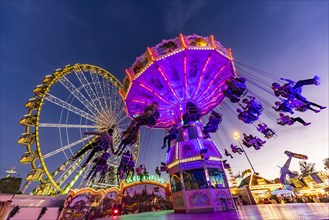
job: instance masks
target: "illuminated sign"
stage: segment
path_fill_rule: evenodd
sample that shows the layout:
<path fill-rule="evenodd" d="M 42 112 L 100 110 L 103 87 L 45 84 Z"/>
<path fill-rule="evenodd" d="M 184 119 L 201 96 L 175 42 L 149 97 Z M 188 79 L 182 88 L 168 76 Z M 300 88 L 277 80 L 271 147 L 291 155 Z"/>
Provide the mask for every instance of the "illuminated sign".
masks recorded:
<path fill-rule="evenodd" d="M 284 186 L 281 184 L 267 184 L 265 185 L 254 185 L 250 186 L 250 189 L 258 189 L 273 188 L 279 188 Z"/>
<path fill-rule="evenodd" d="M 299 159 L 302 159 L 305 160 L 309 158 L 305 155 L 294 153 L 289 151 L 285 151 L 284 153 L 289 156 Z"/>
<path fill-rule="evenodd" d="M 218 161 L 206 161 L 205 164 L 206 166 L 211 167 L 217 167 L 221 168 L 221 163 Z"/>
<path fill-rule="evenodd" d="M 145 180 L 158 182 L 164 184 L 165 182 L 165 180 L 164 179 L 154 175 L 149 175 L 151 176 L 144 176 L 142 177 L 142 181 Z M 129 179 L 126 180 L 126 184 L 129 184 L 134 182 L 138 182 L 140 181 L 140 177 L 138 176 L 133 176 L 133 178 Z"/>

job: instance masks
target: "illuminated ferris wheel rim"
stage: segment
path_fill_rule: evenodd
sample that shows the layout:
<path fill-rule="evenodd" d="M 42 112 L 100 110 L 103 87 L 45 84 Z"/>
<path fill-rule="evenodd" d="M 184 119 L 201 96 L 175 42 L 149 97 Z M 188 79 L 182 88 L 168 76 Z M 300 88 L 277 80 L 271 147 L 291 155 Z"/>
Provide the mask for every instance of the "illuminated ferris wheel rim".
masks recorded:
<path fill-rule="evenodd" d="M 37 107 L 29 109 L 28 115 L 33 115 L 33 110 L 36 110 L 35 114 L 36 118 L 35 124 L 28 125 L 24 124 L 26 128 L 26 134 L 32 134 L 36 140 L 28 144 L 24 143 L 20 144 L 26 145 L 28 152 L 32 152 L 33 150 L 31 146 L 35 143 L 36 151 L 38 157 L 43 171 L 46 175 L 48 179 L 46 181 L 50 182 L 60 193 L 62 190 L 59 185 L 55 182 L 46 165 L 45 159 L 51 156 L 51 153 L 55 154 L 68 148 L 70 148 L 70 144 L 66 146 L 61 147 L 53 152 L 43 155 L 42 153 L 39 135 L 40 124 L 42 127 L 51 126 L 49 127 L 79 128 L 85 127 L 86 128 L 97 128 L 105 126 L 103 125 L 97 126 L 97 123 L 103 123 L 102 118 L 97 120 L 92 120 L 97 113 L 102 114 L 93 105 L 84 105 L 88 108 L 89 112 L 83 112 L 87 109 L 80 110 L 67 102 L 70 96 L 74 93 L 74 96 L 81 102 L 87 103 L 89 100 L 81 100 L 83 96 L 79 89 L 74 87 L 74 84 L 70 85 L 70 86 L 75 89 L 71 90 L 68 87 L 68 92 L 71 92 L 69 97 L 65 100 L 61 100 L 49 94 L 50 88 L 59 81 L 64 78 L 64 84 L 69 85 L 70 81 L 65 76 L 71 73 L 81 72 L 81 74 L 88 71 L 95 74 L 98 76 L 106 78 L 111 85 L 115 88 L 115 92 L 122 103 L 121 112 L 124 105 L 118 92 L 122 85 L 111 73 L 99 67 L 87 64 L 76 64 L 72 66 L 68 65 L 63 69 L 58 69 L 51 75 L 46 76 L 42 85 L 37 86 L 33 91 L 35 94 L 34 98 L 30 99 L 30 104 L 33 102 L 37 103 Z M 54 124 L 40 123 L 40 116 L 43 105 L 46 99 L 48 102 L 51 98 L 54 102 L 60 102 L 62 105 L 62 111 L 65 105 L 67 110 L 79 115 L 87 120 L 95 122 L 94 125 L 81 126 L 81 125 Z M 78 141 L 79 143 L 87 140 L 89 145 L 94 138 L 88 136 Z M 31 163 L 33 169 L 38 169 L 35 163 L 34 159 Z M 31 133 L 30 127 L 35 126 L 35 132 Z M 88 82 L 84 82 L 83 86 L 91 86 Z M 44 179 L 40 179 L 40 183 L 46 183 Z M 95 96 L 99 98 L 96 94 L 97 92 L 93 91 Z M 102 109 L 103 107 L 99 102 L 98 104 Z M 80 93 L 80 97 L 76 96 Z M 62 112 L 60 117 L 62 119 Z M 111 100 L 112 96 L 108 99 Z M 109 107 L 108 105 L 103 108 Z M 124 130 L 124 127 L 120 128 Z M 116 138 L 120 138 L 118 135 Z M 135 156 L 137 160 L 137 154 Z M 64 162 L 68 164 L 68 161 Z M 95 104 L 92 99 L 93 104 Z"/>
<path fill-rule="evenodd" d="M 236 75 L 231 49 L 227 49 L 218 42 L 214 40 L 214 36 L 207 37 L 203 37 L 196 35 L 183 36 L 181 33 L 177 38 L 169 40 L 164 40 L 159 44 L 152 48 L 148 48 L 142 56 L 138 57 L 132 66 L 126 70 L 126 74 L 120 94 L 124 97 L 128 114 L 132 116 L 141 114 L 144 107 L 154 101 L 158 102 L 160 113 L 160 117 L 157 124 L 153 127 L 170 127 L 173 121 L 173 117 L 180 109 L 184 109 L 186 103 L 190 101 L 196 104 L 201 110 L 201 115 L 205 115 L 223 101 L 224 97 L 223 92 L 227 87 L 225 81 Z"/>

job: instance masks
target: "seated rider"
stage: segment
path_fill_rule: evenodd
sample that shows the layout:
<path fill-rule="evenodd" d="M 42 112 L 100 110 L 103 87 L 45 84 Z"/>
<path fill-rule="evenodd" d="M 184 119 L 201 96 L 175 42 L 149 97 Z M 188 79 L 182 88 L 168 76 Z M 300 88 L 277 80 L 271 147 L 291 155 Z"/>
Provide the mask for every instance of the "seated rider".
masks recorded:
<path fill-rule="evenodd" d="M 306 123 L 303 119 L 299 117 L 293 118 L 294 117 L 290 117 L 287 115 L 282 114 L 284 113 L 279 113 L 280 117 L 281 118 L 277 119 L 277 124 L 285 126 L 283 125 L 292 125 L 297 121 L 305 126 L 307 126 L 311 124 L 312 123 Z"/>
<path fill-rule="evenodd" d="M 243 135 L 244 136 L 242 141 L 243 145 L 244 145 L 249 148 L 252 146 L 257 150 L 260 149 L 261 146 L 265 143 L 266 143 L 266 141 L 262 141 L 260 138 L 252 136 L 252 135 L 247 136 L 244 132 Z"/>
<path fill-rule="evenodd" d="M 126 147 L 126 146 L 135 144 L 137 142 L 138 138 L 138 131 L 136 131 L 126 135 L 121 141 L 121 142 L 118 147 L 115 153 L 113 154 L 120 156 L 123 152 Z"/>
<path fill-rule="evenodd" d="M 230 156 L 232 160 L 233 157 L 227 150 L 226 148 L 225 150 L 225 156 Z"/>
<path fill-rule="evenodd" d="M 238 115 L 238 119 L 241 120 L 247 124 L 250 124 L 257 120 L 258 120 L 259 117 L 257 115 L 250 113 L 252 112 L 246 111 L 242 111 L 242 110 L 238 108 L 237 111 L 239 113 Z"/>
<path fill-rule="evenodd" d="M 322 109 L 326 108 L 312 102 L 307 101 L 307 99 L 301 95 L 302 91 L 302 87 L 305 85 L 310 85 L 314 84 L 315 85 L 319 85 L 320 83 L 320 79 L 318 76 L 314 76 L 314 78 L 310 79 L 302 80 L 295 82 L 289 79 L 282 78 L 280 79 L 289 82 L 281 86 L 279 83 L 272 83 L 272 88 L 274 92 L 275 95 L 279 97 L 280 96 L 288 99 L 289 100 L 297 99 L 305 103 L 310 103 L 310 105 L 313 105 L 321 109 Z"/>
<path fill-rule="evenodd" d="M 247 96 L 249 97 L 249 100 L 246 98 L 243 99 L 242 102 L 247 105 L 245 106 L 240 105 L 243 109 L 248 111 L 249 114 L 260 116 L 263 110 L 263 108 L 262 103 L 258 101 L 255 97 L 251 96 Z"/>
<path fill-rule="evenodd" d="M 89 178 L 92 179 L 96 176 L 97 173 L 102 171 L 107 165 L 107 161 L 110 156 L 110 154 L 105 152 L 99 157 L 93 160 L 94 165 L 91 170 L 86 179 L 87 181 Z"/>
<path fill-rule="evenodd" d="M 96 135 L 99 137 L 96 137 L 95 141 L 90 144 L 86 146 L 73 157 L 72 156 L 72 160 L 74 160 L 78 158 L 86 152 L 92 149 L 92 150 L 84 164 L 80 167 L 85 167 L 93 157 L 94 156 L 96 152 L 103 151 L 107 151 L 110 147 L 112 151 L 112 153 L 114 152 L 113 141 L 112 134 L 113 136 L 113 130 L 114 126 L 111 127 L 113 128 L 111 128 L 106 131 L 95 131 L 85 132 L 85 134 L 90 135 Z"/>
<path fill-rule="evenodd" d="M 148 180 L 149 178 L 149 176 L 145 166 L 144 164 L 143 178 L 144 180 Z"/>
<path fill-rule="evenodd" d="M 209 136 L 209 132 L 211 133 L 215 133 L 218 129 L 218 127 L 222 120 L 222 115 L 213 110 L 210 115 L 208 120 L 209 120 L 205 127 L 204 125 L 203 132 L 206 138 L 210 137 Z"/>
<path fill-rule="evenodd" d="M 128 169 L 128 164 L 130 160 L 131 157 L 132 159 L 132 155 L 128 149 L 124 154 L 123 152 L 123 155 L 121 159 L 120 164 L 118 168 L 118 173 L 119 173 L 121 169 L 123 172 L 123 173 L 127 173 Z"/>
<path fill-rule="evenodd" d="M 230 146 L 233 153 L 237 153 L 241 154 L 243 151 L 243 150 L 235 145 L 235 147 L 232 143 L 231 146 Z"/>
<path fill-rule="evenodd" d="M 227 163 L 227 160 L 223 160 L 223 165 L 224 169 L 230 169 L 231 168 L 229 163 Z"/>
<path fill-rule="evenodd" d="M 117 179 L 120 180 L 124 180 L 125 178 L 125 173 L 123 169 L 118 169 L 117 174 Z"/>
<path fill-rule="evenodd" d="M 273 129 L 268 128 L 268 126 L 264 123 L 260 123 L 262 124 L 258 124 L 257 130 L 264 134 L 267 139 L 268 137 L 268 139 L 274 136 L 275 134 L 276 136 L 276 134 Z"/>
<path fill-rule="evenodd" d="M 295 114 L 294 113 L 293 109 L 294 107 L 290 102 L 289 100 L 280 99 L 282 100 L 281 102 L 279 101 L 275 102 L 275 106 L 272 107 L 275 111 L 280 112 L 290 112 L 291 114 Z"/>
<path fill-rule="evenodd" d="M 318 113 L 324 108 L 326 107 L 320 108 L 319 107 L 320 106 L 315 106 L 319 108 L 318 109 L 318 110 L 315 109 L 310 106 L 314 103 L 310 102 L 306 103 L 301 101 L 297 99 L 292 99 L 294 100 L 290 100 L 290 102 L 293 107 L 296 111 L 305 112 L 306 110 L 310 110 L 316 113 Z"/>
<path fill-rule="evenodd" d="M 244 78 L 239 78 L 237 77 L 226 81 L 227 87 L 227 88 L 223 93 L 225 97 L 229 98 L 231 102 L 235 103 L 240 101 L 239 97 L 243 96 L 247 91 L 246 84 L 245 86 L 246 79 Z"/>
<path fill-rule="evenodd" d="M 261 139 L 256 136 L 254 138 L 253 136 L 249 135 L 252 137 L 249 141 L 248 144 L 252 146 L 257 150 L 259 150 L 262 146 L 262 145 L 266 143 L 266 141 L 262 141 Z"/>
<path fill-rule="evenodd" d="M 143 172 L 144 168 L 143 165 L 140 165 L 140 166 L 136 168 L 136 173 L 138 177 L 139 175 L 140 181 L 141 182 L 142 182 L 143 176 Z"/>
<path fill-rule="evenodd" d="M 109 169 L 109 165 L 106 163 L 104 167 L 100 172 L 100 175 L 99 182 L 104 182 L 107 172 L 108 174 Z"/>
<path fill-rule="evenodd" d="M 135 171 L 135 163 L 133 159 L 133 157 L 130 157 L 128 164 L 128 168 L 126 178 L 127 178 L 129 177 L 129 173 L 132 172 L 131 176 L 130 177 L 132 179 L 134 175 Z"/>
<path fill-rule="evenodd" d="M 160 148 L 163 149 L 168 146 L 167 153 L 168 153 L 170 149 L 171 141 L 176 139 L 179 133 L 178 127 L 177 124 L 173 124 L 173 125 L 172 129 L 166 131 L 169 133 L 169 134 L 164 137 L 163 142 L 163 146 Z M 166 144 L 167 141 L 167 146 Z"/>
<path fill-rule="evenodd" d="M 244 145 L 249 148 L 252 146 L 250 145 L 249 142 L 253 137 L 254 136 L 250 135 L 249 136 L 244 133 L 243 132 L 243 137 L 242 141 L 243 145 Z"/>
<path fill-rule="evenodd" d="M 160 115 L 159 112 L 158 107 L 158 103 L 156 102 L 151 103 L 153 104 L 147 105 L 144 109 L 144 113 L 141 115 L 133 119 L 128 127 L 122 134 L 126 134 L 131 132 L 135 132 L 138 131 L 140 126 L 145 125 L 155 125 Z"/>
<path fill-rule="evenodd" d="M 158 166 L 157 168 L 156 166 L 155 173 L 160 179 L 161 175 L 161 172 Z"/>
<path fill-rule="evenodd" d="M 183 125 L 186 125 L 190 123 L 188 122 L 192 122 L 200 120 L 201 116 L 200 111 L 197 107 L 193 102 L 187 102 L 186 107 L 186 111 L 183 115 Z"/>

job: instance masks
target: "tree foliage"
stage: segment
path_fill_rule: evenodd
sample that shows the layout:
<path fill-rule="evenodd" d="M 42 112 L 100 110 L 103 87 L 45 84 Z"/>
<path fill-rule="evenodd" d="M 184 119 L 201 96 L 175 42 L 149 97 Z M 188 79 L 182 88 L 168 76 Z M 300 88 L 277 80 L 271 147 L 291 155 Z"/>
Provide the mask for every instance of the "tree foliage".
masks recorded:
<path fill-rule="evenodd" d="M 304 177 L 305 177 L 316 171 L 315 168 L 315 163 L 308 163 L 305 161 L 300 161 L 299 163 L 301 175 L 299 176 Z"/>
<path fill-rule="evenodd" d="M 324 169 L 329 170 L 329 158 L 325 158 L 323 161 L 324 163 Z"/>
<path fill-rule="evenodd" d="M 246 170 L 242 172 L 242 178 L 244 178 L 249 175 L 252 174 L 252 170 L 250 169 L 246 169 Z"/>
<path fill-rule="evenodd" d="M 6 177 L 1 179 L 0 180 L 0 193 L 3 193 L 14 194 L 18 192 L 20 188 L 20 186 L 22 182 L 22 178 L 10 177 Z"/>

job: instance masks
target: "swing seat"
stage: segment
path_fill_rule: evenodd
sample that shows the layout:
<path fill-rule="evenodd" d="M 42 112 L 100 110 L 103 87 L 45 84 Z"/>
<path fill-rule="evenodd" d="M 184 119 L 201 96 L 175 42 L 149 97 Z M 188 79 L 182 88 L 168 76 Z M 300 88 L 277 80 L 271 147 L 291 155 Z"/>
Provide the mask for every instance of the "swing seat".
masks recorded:
<path fill-rule="evenodd" d="M 96 165 L 95 171 L 98 172 L 102 171 L 105 167 L 104 165 Z"/>
<path fill-rule="evenodd" d="M 208 132 L 213 133 L 217 132 L 218 128 L 218 126 L 216 126 L 206 125 L 204 128 L 205 131 Z"/>
<path fill-rule="evenodd" d="M 244 145 L 248 148 L 249 148 L 253 145 L 248 144 L 245 140 L 242 141 L 243 145 Z"/>
<path fill-rule="evenodd" d="M 160 116 L 159 112 L 157 112 L 153 113 L 150 117 L 142 117 L 140 121 L 136 124 L 139 124 L 135 126 L 139 126 L 138 125 L 140 126 L 147 125 L 152 125 L 152 126 L 156 124 L 158 119 Z"/>
<path fill-rule="evenodd" d="M 244 123 L 249 124 L 253 123 L 255 120 L 253 120 L 247 116 L 245 115 L 247 114 L 243 114 L 241 115 L 239 114 L 238 118 L 244 122 Z"/>

